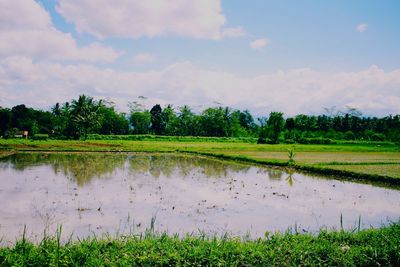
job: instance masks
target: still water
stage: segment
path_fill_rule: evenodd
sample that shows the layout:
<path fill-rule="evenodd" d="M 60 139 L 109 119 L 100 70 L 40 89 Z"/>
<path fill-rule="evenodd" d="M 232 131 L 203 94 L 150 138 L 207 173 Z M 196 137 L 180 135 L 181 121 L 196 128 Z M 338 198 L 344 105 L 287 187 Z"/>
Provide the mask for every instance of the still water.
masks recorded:
<path fill-rule="evenodd" d="M 72 153 L 68 154 L 54 153 L 22 153 L 0 159 L 0 239 L 4 242 L 14 241 L 21 236 L 25 224 L 28 238 L 39 241 L 44 232 L 54 234 L 58 226 L 62 225 L 64 236 L 83 237 L 106 234 L 138 234 L 149 228 L 151 220 L 155 218 L 154 229 L 159 232 L 177 233 L 182 235 L 186 233 L 220 235 L 226 233 L 235 236 L 263 237 L 265 232 L 284 231 L 289 228 L 302 232 L 315 232 L 322 228 L 338 229 L 342 226 L 346 229 L 378 227 L 400 218 L 400 191 L 366 184 L 334 180 L 318 176 L 281 169 L 247 165 L 196 156 L 169 154 L 118 154 Z"/>

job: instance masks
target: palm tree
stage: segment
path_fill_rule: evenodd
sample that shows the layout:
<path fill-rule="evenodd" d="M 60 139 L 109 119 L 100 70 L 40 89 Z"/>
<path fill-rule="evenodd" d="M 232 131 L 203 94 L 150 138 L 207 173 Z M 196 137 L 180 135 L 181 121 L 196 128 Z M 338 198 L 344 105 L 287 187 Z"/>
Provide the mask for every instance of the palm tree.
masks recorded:
<path fill-rule="evenodd" d="M 98 101 L 93 100 L 93 98 L 85 95 L 80 95 L 78 100 L 72 100 L 71 107 L 72 120 L 76 125 L 79 137 L 84 136 L 84 139 L 86 139 L 89 130 L 94 127 L 99 125 L 101 120 L 100 111 L 99 113 L 100 108 L 104 106 L 103 102 L 102 100 Z"/>

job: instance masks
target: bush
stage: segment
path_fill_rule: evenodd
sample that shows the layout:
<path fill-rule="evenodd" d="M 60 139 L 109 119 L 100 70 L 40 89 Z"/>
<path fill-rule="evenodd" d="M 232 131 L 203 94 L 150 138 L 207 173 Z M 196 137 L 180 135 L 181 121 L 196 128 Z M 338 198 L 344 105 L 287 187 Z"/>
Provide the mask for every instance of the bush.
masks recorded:
<path fill-rule="evenodd" d="M 380 133 L 376 133 L 372 135 L 371 138 L 372 141 L 384 141 L 385 139 L 385 135 Z"/>
<path fill-rule="evenodd" d="M 346 140 L 354 140 L 356 139 L 355 134 L 351 131 L 347 131 L 346 133 L 345 131 L 344 138 Z"/>
<path fill-rule="evenodd" d="M 266 144 L 267 143 L 266 138 L 260 137 L 259 137 L 257 141 L 257 144 Z"/>
<path fill-rule="evenodd" d="M 288 144 L 292 144 L 296 143 L 295 140 L 291 139 L 285 139 L 284 142 Z"/>
<path fill-rule="evenodd" d="M 36 134 L 32 136 L 32 139 L 35 140 L 47 140 L 49 136 L 48 134 Z"/>
<path fill-rule="evenodd" d="M 327 138 L 299 138 L 297 141 L 298 143 L 303 144 L 333 144 L 336 143 L 332 140 Z"/>
<path fill-rule="evenodd" d="M 20 130 L 16 128 L 10 128 L 12 129 L 8 129 L 5 133 L 4 138 L 14 138 L 14 137 L 17 133 Z"/>
<path fill-rule="evenodd" d="M 174 136 L 152 135 L 110 135 L 92 134 L 88 134 L 86 140 L 118 140 L 141 141 L 169 141 L 192 142 L 232 142 L 255 143 L 257 138 L 249 137 L 216 137 L 194 136 Z"/>

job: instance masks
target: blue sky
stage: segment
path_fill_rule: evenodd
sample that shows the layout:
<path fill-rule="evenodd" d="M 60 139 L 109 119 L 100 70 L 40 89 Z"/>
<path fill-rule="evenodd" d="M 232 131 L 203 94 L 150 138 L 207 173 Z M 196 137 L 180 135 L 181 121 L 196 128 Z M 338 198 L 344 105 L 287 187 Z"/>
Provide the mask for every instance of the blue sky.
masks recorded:
<path fill-rule="evenodd" d="M 83 93 L 114 101 L 120 110 L 126 110 L 129 102 L 141 95 L 148 97 L 148 106 L 157 103 L 179 106 L 184 104 L 207 107 L 216 101 L 234 108 L 249 109 L 258 115 L 268 114 L 271 110 L 280 110 L 289 115 L 300 113 L 322 113 L 325 106 L 344 110 L 347 106 L 358 108 L 366 115 L 381 115 L 400 113 L 400 1 L 326 1 L 206 0 L 202 1 L 176 0 L 166 1 L 154 0 L 144 1 L 70 0 L 10 1 L 0 0 L 0 41 L 5 41 L 0 47 L 0 106 L 10 106 L 21 103 L 47 109 L 56 102 L 67 101 Z M 47 95 L 46 99 L 37 95 Z"/>

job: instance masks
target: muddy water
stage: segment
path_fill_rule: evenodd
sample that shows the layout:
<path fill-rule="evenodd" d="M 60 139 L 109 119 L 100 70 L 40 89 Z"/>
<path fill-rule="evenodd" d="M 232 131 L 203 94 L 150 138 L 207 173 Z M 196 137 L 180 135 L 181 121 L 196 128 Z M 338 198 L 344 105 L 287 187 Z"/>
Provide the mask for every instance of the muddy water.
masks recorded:
<path fill-rule="evenodd" d="M 39 240 L 45 231 L 53 235 L 57 226 L 62 225 L 64 236 L 86 237 L 90 235 L 139 233 L 150 227 L 151 219 L 155 218 L 155 231 L 181 234 L 202 232 L 220 235 L 226 233 L 237 236 L 249 235 L 253 237 L 264 236 L 265 231 L 284 231 L 290 227 L 300 232 L 315 232 L 323 227 L 340 229 L 341 225 L 348 230 L 358 226 L 361 217 L 361 228 L 378 227 L 391 221 L 397 221 L 400 216 L 400 191 L 361 184 L 332 180 L 308 174 L 292 173 L 281 169 L 265 168 L 185 155 L 157 154 L 68 154 L 32 153 L 13 155 L 0 160 L 0 238 L 5 242 L 12 241 L 21 236 L 25 224 L 29 238 Z"/>

